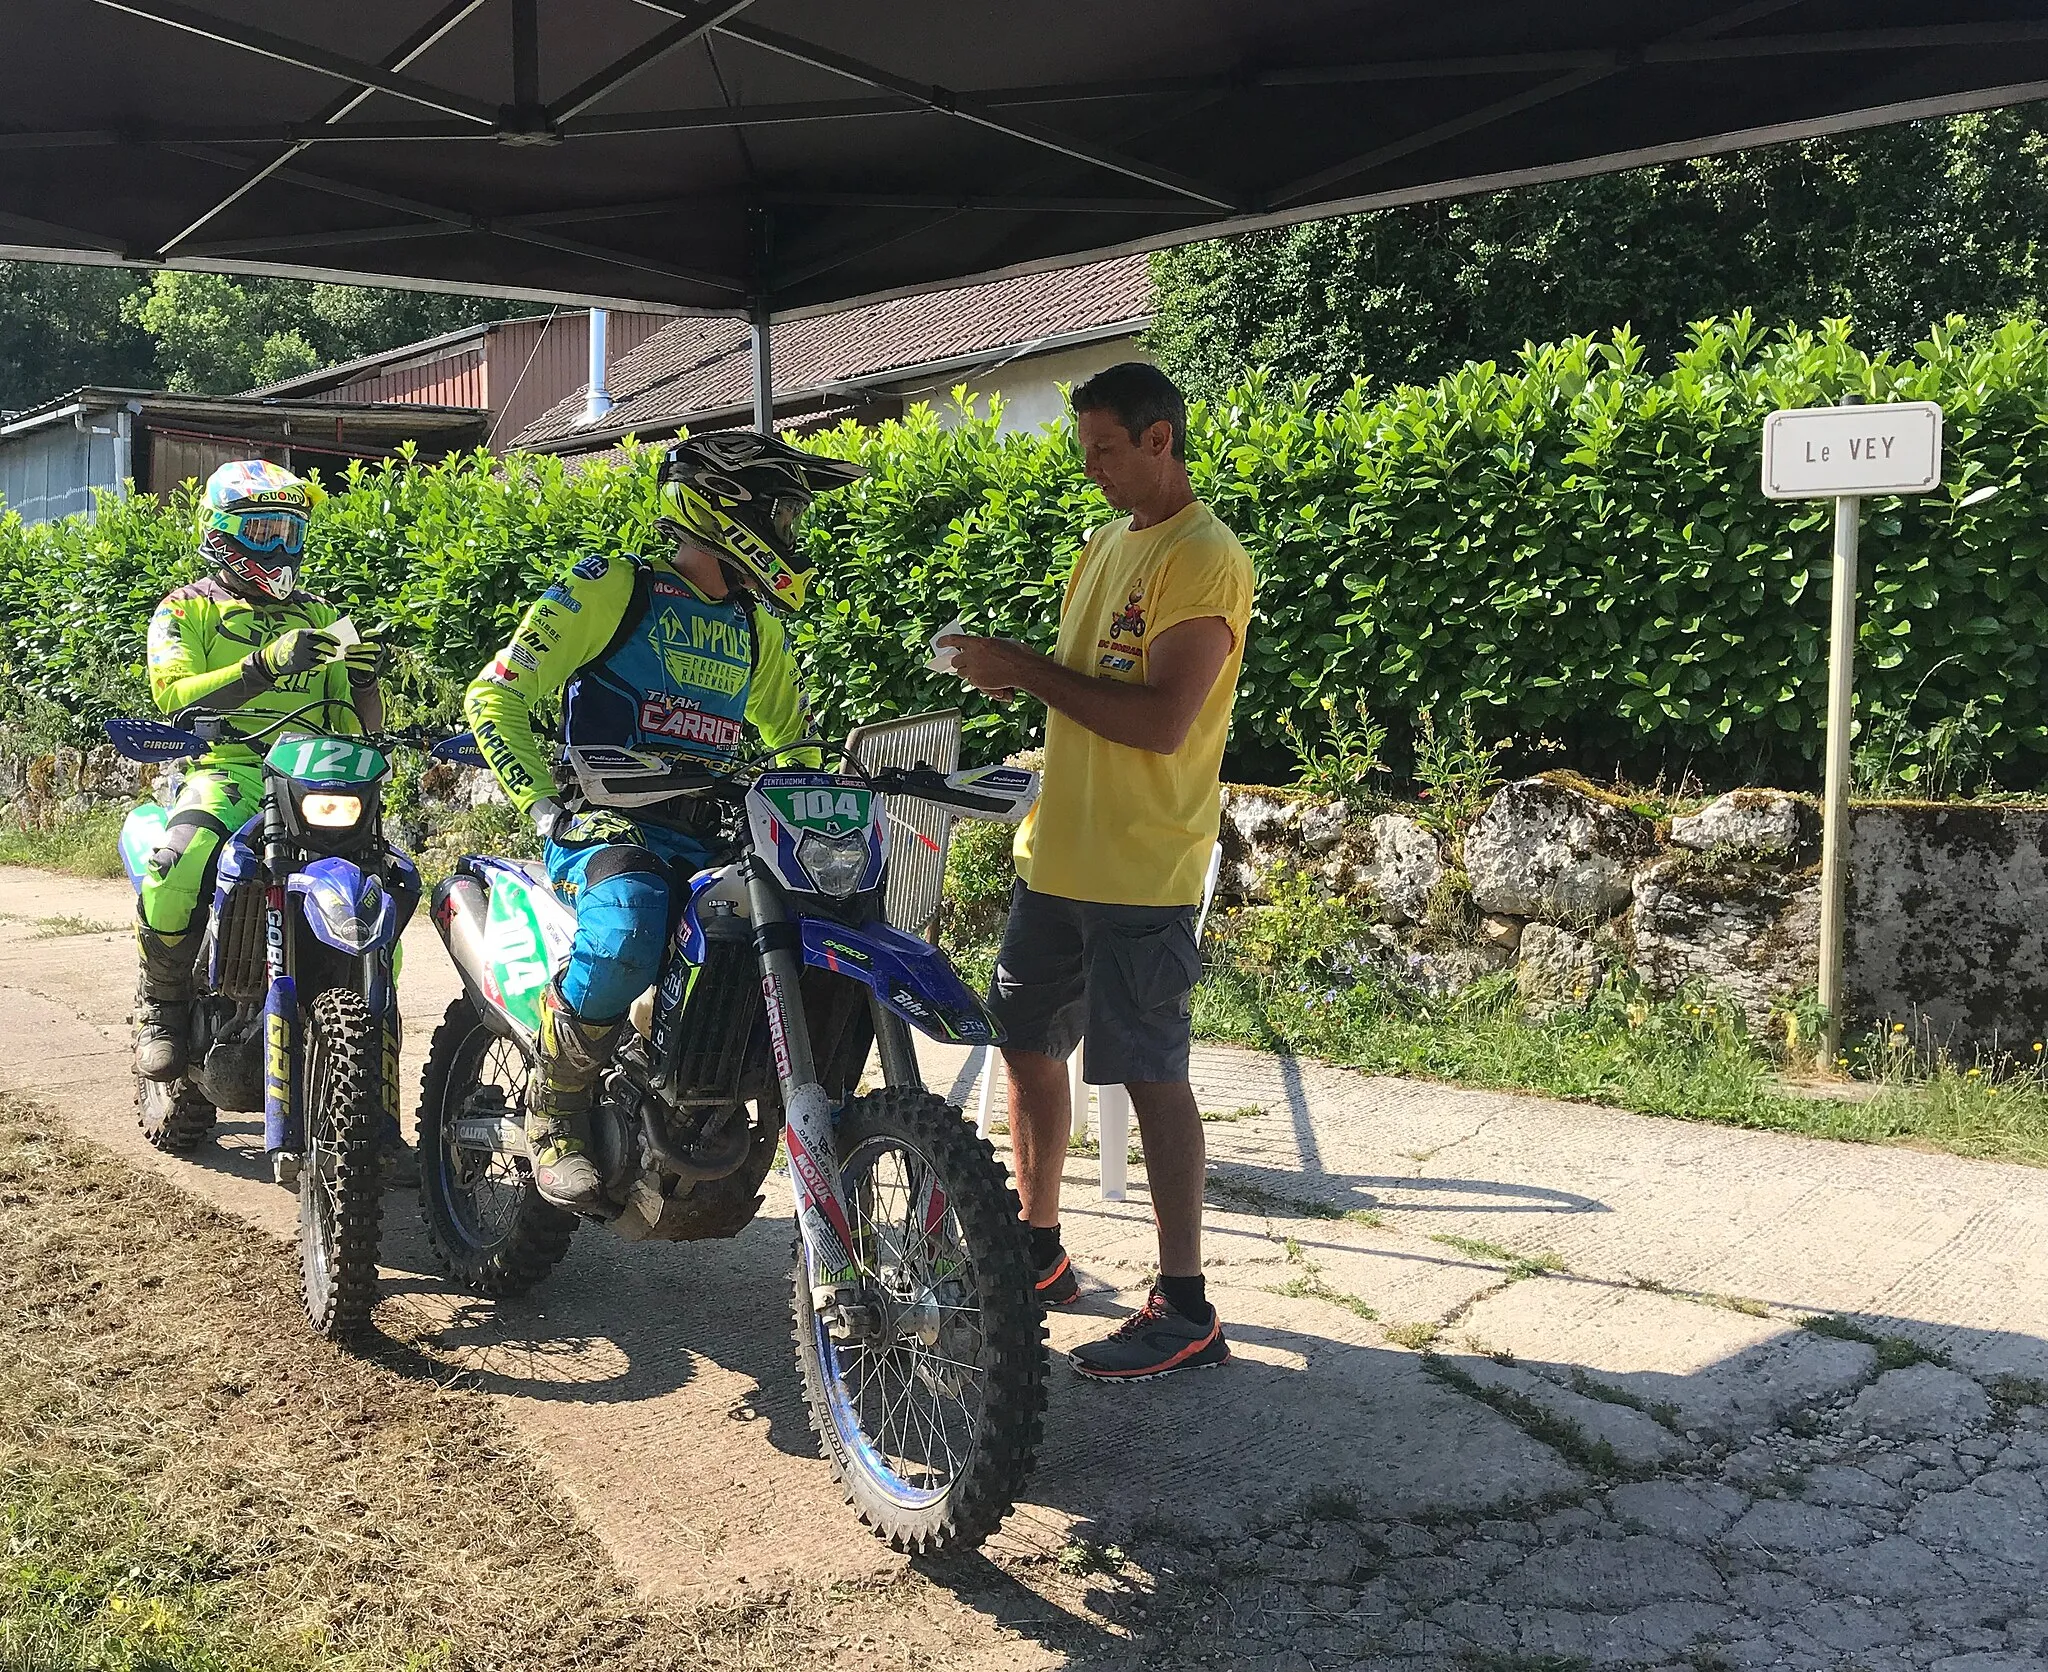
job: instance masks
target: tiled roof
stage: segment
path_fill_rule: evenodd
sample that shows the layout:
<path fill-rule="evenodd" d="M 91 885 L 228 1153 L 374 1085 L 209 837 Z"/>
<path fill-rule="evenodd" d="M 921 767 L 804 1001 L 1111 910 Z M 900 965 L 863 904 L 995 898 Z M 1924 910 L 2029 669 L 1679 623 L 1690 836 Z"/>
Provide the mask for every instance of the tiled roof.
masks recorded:
<path fill-rule="evenodd" d="M 966 288 L 916 296 L 774 325 L 772 359 L 777 403 L 838 393 L 843 386 L 973 357 L 996 359 L 1040 342 L 1146 321 L 1152 308 L 1146 259 L 1132 256 Z M 607 380 L 614 408 L 598 425 L 582 427 L 583 392 L 565 399 L 513 439 L 515 448 L 556 448 L 586 437 L 594 442 L 628 433 L 658 434 L 696 419 L 748 407 L 753 396 L 749 330 L 743 322 L 715 318 L 678 318 L 613 365 Z"/>

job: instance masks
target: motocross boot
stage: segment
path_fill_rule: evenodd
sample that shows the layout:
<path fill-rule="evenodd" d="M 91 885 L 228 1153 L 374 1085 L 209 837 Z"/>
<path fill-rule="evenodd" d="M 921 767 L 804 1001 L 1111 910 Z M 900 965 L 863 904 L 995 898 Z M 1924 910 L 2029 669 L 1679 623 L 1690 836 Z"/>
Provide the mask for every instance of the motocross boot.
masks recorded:
<path fill-rule="evenodd" d="M 539 1027 L 540 1065 L 524 1125 L 535 1183 L 542 1196 L 556 1206 L 580 1213 L 604 1208 L 606 1200 L 598 1172 L 587 1153 L 589 1115 L 596 1083 L 610 1059 L 624 1019 L 597 1025 L 577 1017 L 563 999 L 557 986 L 551 982 L 542 999 Z"/>
<path fill-rule="evenodd" d="M 140 956 L 142 989 L 136 1036 L 136 1069 L 143 1078 L 167 1082 L 180 1078 L 187 1066 L 194 984 L 194 967 L 202 938 L 192 927 L 178 935 L 163 935 L 137 920 L 137 940 Z"/>

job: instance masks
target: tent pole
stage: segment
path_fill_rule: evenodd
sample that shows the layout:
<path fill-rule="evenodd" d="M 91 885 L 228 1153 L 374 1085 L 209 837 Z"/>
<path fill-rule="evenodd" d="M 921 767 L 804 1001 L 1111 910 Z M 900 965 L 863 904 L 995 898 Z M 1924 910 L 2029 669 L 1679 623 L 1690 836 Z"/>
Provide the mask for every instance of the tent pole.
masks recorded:
<path fill-rule="evenodd" d="M 765 298 L 756 298 L 750 305 L 752 340 L 754 428 L 764 434 L 772 434 L 774 423 L 772 388 L 771 337 L 770 308 Z"/>

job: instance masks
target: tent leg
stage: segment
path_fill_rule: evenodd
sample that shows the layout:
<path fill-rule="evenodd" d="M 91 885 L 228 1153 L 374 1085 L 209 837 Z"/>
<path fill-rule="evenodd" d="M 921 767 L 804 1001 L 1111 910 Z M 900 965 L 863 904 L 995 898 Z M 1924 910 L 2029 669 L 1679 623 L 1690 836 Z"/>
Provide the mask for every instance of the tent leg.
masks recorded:
<path fill-rule="evenodd" d="M 765 300 L 757 300 L 751 306 L 754 428 L 764 434 L 772 434 L 774 426 L 769 306 Z"/>

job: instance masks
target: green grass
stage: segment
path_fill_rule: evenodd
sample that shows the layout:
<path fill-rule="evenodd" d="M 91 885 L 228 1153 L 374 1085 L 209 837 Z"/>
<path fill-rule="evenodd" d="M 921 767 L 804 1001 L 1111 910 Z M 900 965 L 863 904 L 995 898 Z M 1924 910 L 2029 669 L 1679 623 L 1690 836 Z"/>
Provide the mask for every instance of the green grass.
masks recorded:
<path fill-rule="evenodd" d="M 0 864 L 29 866 L 92 878 L 112 878 L 124 875 L 118 849 L 118 834 L 126 814 L 111 809 L 93 811 L 56 821 L 48 829 L 32 829 L 8 822 L 0 822 Z"/>
<path fill-rule="evenodd" d="M 1378 1311 L 1360 1297 L 1338 1289 L 1325 1280 L 1317 1263 L 1307 1258 L 1294 1238 L 1287 1238 L 1284 1245 L 1287 1262 L 1297 1270 L 1287 1282 L 1271 1288 L 1269 1292 L 1289 1298 L 1315 1299 L 1339 1306 L 1365 1321 L 1378 1321 Z"/>
<path fill-rule="evenodd" d="M 1876 1349 L 1879 1371 L 1902 1369 L 1918 1363 L 1941 1365 L 1947 1364 L 1947 1354 L 1924 1347 L 1905 1335 L 1880 1335 L 1842 1315 L 1821 1315 L 1802 1320 L 1801 1327 L 1812 1333 L 1835 1339 L 1860 1343 Z"/>
<path fill-rule="evenodd" d="M 1473 1258 L 1504 1265 L 1510 1281 L 1567 1272 L 1568 1268 L 1560 1257 L 1549 1253 L 1522 1254 L 1493 1242 L 1444 1233 L 1431 1235 L 1430 1240 Z"/>
<path fill-rule="evenodd" d="M 1384 1223 L 1382 1215 L 1373 1209 L 1344 1209 L 1310 1198 L 1298 1197 L 1275 1191 L 1228 1174 L 1210 1173 L 1205 1182 L 1206 1194 L 1228 1204 L 1279 1217 L 1297 1217 L 1351 1223 L 1377 1229 Z"/>
<path fill-rule="evenodd" d="M 0 1665 L 42 1672 L 73 1668 L 94 1672 L 287 1672 L 342 1664 L 329 1645 L 308 1634 L 285 1637 L 252 1616 L 246 1589 L 206 1545 L 152 1519 L 138 1500 L 88 1471 L 38 1468 L 0 1475 Z M 90 1505 L 90 1538 L 81 1538 L 75 1525 L 81 1505 Z"/>
<path fill-rule="evenodd" d="M 124 925 L 74 914 L 60 914 L 36 919 L 31 939 L 57 938 L 117 932 L 123 929 Z"/>

